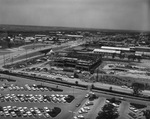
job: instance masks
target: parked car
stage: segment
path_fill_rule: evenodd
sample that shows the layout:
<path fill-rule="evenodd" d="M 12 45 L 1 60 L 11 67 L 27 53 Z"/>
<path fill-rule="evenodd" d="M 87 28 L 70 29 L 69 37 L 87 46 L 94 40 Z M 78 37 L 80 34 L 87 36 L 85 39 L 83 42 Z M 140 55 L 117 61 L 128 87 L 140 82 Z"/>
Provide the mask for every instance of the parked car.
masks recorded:
<path fill-rule="evenodd" d="M 77 106 L 75 107 L 79 107 L 81 104 L 81 103 L 79 103 L 75 105 Z"/>
<path fill-rule="evenodd" d="M 92 102 L 88 102 L 84 105 L 89 106 L 95 104 Z"/>

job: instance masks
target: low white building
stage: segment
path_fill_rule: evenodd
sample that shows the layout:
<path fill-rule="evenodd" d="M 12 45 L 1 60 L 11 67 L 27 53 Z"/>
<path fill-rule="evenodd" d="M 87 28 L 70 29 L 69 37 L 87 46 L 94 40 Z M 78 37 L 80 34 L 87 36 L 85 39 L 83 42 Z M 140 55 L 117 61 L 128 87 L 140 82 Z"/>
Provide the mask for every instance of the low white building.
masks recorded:
<path fill-rule="evenodd" d="M 102 53 L 112 54 L 113 53 L 120 54 L 122 52 L 120 51 L 112 50 L 100 49 L 95 49 L 94 48 L 93 53 L 101 54 Z"/>

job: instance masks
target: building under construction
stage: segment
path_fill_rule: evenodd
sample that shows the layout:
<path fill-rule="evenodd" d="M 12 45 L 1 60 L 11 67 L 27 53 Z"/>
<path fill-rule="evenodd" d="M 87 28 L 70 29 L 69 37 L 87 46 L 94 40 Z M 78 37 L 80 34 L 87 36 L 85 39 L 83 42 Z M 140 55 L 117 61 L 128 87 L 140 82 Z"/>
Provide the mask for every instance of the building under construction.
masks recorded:
<path fill-rule="evenodd" d="M 63 57 L 65 56 L 61 56 L 57 57 L 54 61 L 54 65 L 57 66 L 65 68 L 74 68 L 76 70 L 87 71 L 92 72 L 100 65 L 102 61 L 101 59 L 101 55 L 95 54 L 83 53 L 71 52 L 70 52 L 66 55 L 68 56 Z"/>

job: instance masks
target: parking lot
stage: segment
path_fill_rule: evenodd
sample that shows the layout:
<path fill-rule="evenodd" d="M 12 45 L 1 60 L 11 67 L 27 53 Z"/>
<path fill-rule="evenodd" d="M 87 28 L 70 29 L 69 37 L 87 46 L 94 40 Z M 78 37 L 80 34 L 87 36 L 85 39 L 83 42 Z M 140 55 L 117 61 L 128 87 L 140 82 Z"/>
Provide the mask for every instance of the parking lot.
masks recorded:
<path fill-rule="evenodd" d="M 36 107 L 39 109 L 43 109 L 43 111 L 46 106 L 50 109 L 54 109 L 52 108 L 57 107 L 61 109 L 61 112 L 54 118 L 57 119 L 63 118 L 70 119 L 75 118 L 77 119 L 88 118 L 96 117 L 99 111 L 105 103 L 110 103 L 109 98 L 105 98 L 106 95 L 101 96 L 101 94 L 100 94 L 98 99 L 91 101 L 89 100 L 89 96 L 87 90 L 82 90 L 78 89 L 75 87 L 71 88 L 53 84 L 44 83 L 39 81 L 35 81 L 22 78 L 18 78 L 13 76 L 9 77 L 16 80 L 16 82 L 4 82 L 6 81 L 1 82 L 0 87 L 3 87 L 3 89 L 0 89 L 1 99 L 0 101 L 2 109 L 8 106 L 10 107 L 16 106 L 17 108 L 19 107 L 23 107 L 21 108 L 27 107 L 27 112 L 32 110 L 32 108 Z M 114 105 L 118 108 L 120 115 L 123 115 L 118 119 L 122 119 L 122 117 L 132 118 L 137 117 L 142 114 L 140 110 L 134 107 L 134 110 L 132 111 L 133 106 L 130 106 L 129 102 L 123 101 L 119 104 L 114 103 L 113 105 Z M 20 117 L 17 116 L 17 113 L 15 118 L 39 118 L 38 114 L 37 114 L 30 116 L 27 114 L 23 114 L 28 116 L 23 117 L 22 112 Z M 74 96 L 76 98 L 70 102 L 68 102 L 66 98 L 70 96 Z M 45 116 L 45 112 L 44 110 L 44 115 L 42 111 L 41 113 L 43 115 L 39 117 L 41 118 L 48 118 Z M 2 118 L 6 118 L 6 113 L 8 116 L 7 112 L 3 112 L 2 117 Z M 13 118 L 12 114 L 10 112 L 8 117 L 7 115 L 7 118 Z M 62 91 L 58 91 L 55 89 L 62 89 Z M 49 118 L 53 118 L 49 113 Z M 145 117 L 141 116 L 142 119 L 145 119 L 143 118 Z M 41 86 L 43 86 L 42 88 L 41 90 Z M 91 105 L 87 105 L 90 104 L 91 102 Z"/>
<path fill-rule="evenodd" d="M 0 102 L 22 102 L 37 103 L 51 103 L 49 102 L 54 103 L 67 103 L 68 99 L 70 95 L 64 95 L 60 94 L 62 95 L 56 94 L 49 95 L 35 94 L 37 95 L 29 94 L 7 94 L 3 95 L 5 94 L 0 94 Z"/>
<path fill-rule="evenodd" d="M 0 94 L 0 102 L 3 103 L 9 102 L 11 105 L 4 106 L 0 106 L 0 116 L 3 117 L 35 117 L 40 117 L 42 116 L 46 118 L 53 117 L 57 116 L 61 111 L 61 108 L 57 107 L 53 107 L 53 109 L 50 105 L 50 107 L 45 106 L 43 107 L 36 107 L 37 102 L 38 103 L 54 103 L 52 104 L 59 103 L 70 103 L 69 96 L 70 98 L 70 95 L 66 95 L 52 94 L 48 96 L 49 95 L 35 94 L 37 95 L 29 94 Z M 16 103 L 25 103 L 29 106 L 30 103 L 32 103 L 31 105 L 35 104 L 34 107 L 24 107 L 20 106 L 18 107 L 14 104 L 18 104 Z M 14 106 L 10 106 L 13 104 Z M 39 104 L 41 105 L 43 104 Z"/>
<path fill-rule="evenodd" d="M 0 105 L 0 116 L 1 116 L 0 118 L 4 117 L 8 118 L 9 117 L 15 117 L 13 118 L 20 117 L 27 117 L 34 118 L 32 117 L 37 118 L 43 117 L 46 118 L 55 117 L 55 115 L 53 114 L 55 110 L 59 110 L 59 111 L 58 115 L 61 111 L 61 109 L 57 107 L 52 108 L 46 107 L 41 108 L 35 107 L 30 108 L 26 107 L 9 106 L 1 107 Z"/>
<path fill-rule="evenodd" d="M 54 109 L 56 107 L 60 108 L 61 112 L 54 118 L 59 119 L 67 115 L 71 115 L 68 111 L 73 109 L 74 108 L 78 108 L 74 106 L 81 101 L 86 93 L 86 91 L 75 88 L 66 87 L 47 83 L 45 83 L 38 81 L 32 81 L 27 79 L 15 77 L 11 76 L 12 77 L 8 77 L 8 78 L 17 80 L 15 81 L 17 82 L 10 82 L 4 81 L 0 82 L 0 103 L 1 108 L 0 115 L 2 115 L 0 118 L 20 118 L 20 119 L 25 118 L 45 118 L 50 117 L 48 118 L 53 118 L 50 114 L 48 115 L 45 111 L 44 109 L 48 108 L 50 110 Z M 33 108 L 35 112 L 34 106 L 35 107 L 39 109 L 36 114 L 31 113 L 32 108 Z M 18 112 L 18 109 L 21 110 L 23 109 L 23 112 Z M 8 105 L 8 109 L 6 111 L 5 107 L 6 109 Z M 14 106 L 16 106 L 15 110 L 14 111 Z M 13 111 L 8 111 L 11 110 Z"/>

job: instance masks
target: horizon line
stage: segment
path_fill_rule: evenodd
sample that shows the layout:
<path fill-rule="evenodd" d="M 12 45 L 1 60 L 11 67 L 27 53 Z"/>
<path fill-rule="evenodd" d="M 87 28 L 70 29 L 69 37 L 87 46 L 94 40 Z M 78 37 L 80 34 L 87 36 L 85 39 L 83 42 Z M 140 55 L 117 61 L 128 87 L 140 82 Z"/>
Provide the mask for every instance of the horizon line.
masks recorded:
<path fill-rule="evenodd" d="M 84 27 L 78 27 L 64 26 L 52 26 L 38 25 L 27 25 L 13 24 L 0 24 L 0 28 L 2 25 L 7 26 L 16 26 L 29 27 L 27 26 L 32 27 L 45 27 L 50 28 L 48 27 L 61 28 L 69 28 L 83 30 L 83 29 L 88 30 L 107 30 L 111 31 L 109 30 L 116 31 L 120 31 L 118 30 L 122 31 L 126 31 L 139 32 L 149 32 L 150 34 L 150 31 L 146 30 L 136 30 L 122 29 L 116 29 L 102 28 L 91 28 L 87 27 L 83 28 Z"/>

